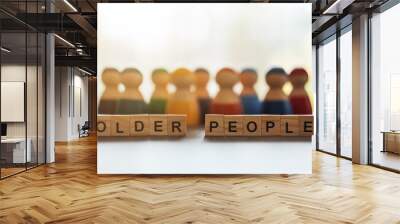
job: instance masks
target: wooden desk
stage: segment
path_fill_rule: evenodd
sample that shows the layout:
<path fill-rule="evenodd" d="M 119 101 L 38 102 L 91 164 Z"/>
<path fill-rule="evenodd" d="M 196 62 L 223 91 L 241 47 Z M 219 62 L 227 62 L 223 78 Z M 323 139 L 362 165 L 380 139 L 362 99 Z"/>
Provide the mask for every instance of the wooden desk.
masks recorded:
<path fill-rule="evenodd" d="M 385 131 L 380 133 L 383 133 L 383 152 L 390 152 L 398 154 L 400 154 L 400 131 Z"/>
<path fill-rule="evenodd" d="M 1 139 L 2 151 L 1 156 L 2 154 L 3 159 L 5 159 L 6 163 L 15 163 L 13 164 L 20 163 L 31 162 L 31 139 L 29 138 L 26 139 L 27 143 L 28 143 L 26 149 L 26 155 L 25 152 L 25 138 L 7 138 L 5 139 Z"/>

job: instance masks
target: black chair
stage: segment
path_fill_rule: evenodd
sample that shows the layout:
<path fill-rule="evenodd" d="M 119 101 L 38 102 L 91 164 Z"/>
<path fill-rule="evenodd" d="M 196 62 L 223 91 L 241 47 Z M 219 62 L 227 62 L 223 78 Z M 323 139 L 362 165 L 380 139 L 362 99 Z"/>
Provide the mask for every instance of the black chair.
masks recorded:
<path fill-rule="evenodd" d="M 90 136 L 89 135 L 90 125 L 89 121 L 85 121 L 85 122 L 80 128 L 80 125 L 78 125 L 79 137 L 79 138 L 84 137 Z"/>

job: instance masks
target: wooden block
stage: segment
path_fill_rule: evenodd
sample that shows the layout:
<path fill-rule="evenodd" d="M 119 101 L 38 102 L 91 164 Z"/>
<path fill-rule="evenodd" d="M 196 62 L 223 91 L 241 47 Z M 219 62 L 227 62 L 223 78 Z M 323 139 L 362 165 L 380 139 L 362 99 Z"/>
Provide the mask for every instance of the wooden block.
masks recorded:
<path fill-rule="evenodd" d="M 246 115 L 244 116 L 243 117 L 243 136 L 261 136 L 261 128 L 262 130 L 261 121 L 261 117 L 257 115 Z"/>
<path fill-rule="evenodd" d="M 280 119 L 281 127 L 281 136 L 299 136 L 299 129 L 300 131 L 299 124 L 299 116 L 295 115 L 282 115 Z"/>
<path fill-rule="evenodd" d="M 110 115 L 111 119 L 111 132 L 110 136 L 129 136 L 130 134 L 130 116 L 128 115 Z"/>
<path fill-rule="evenodd" d="M 204 125 L 205 131 L 205 136 L 224 136 L 224 115 L 220 114 L 206 114 L 205 117 L 205 127 Z"/>
<path fill-rule="evenodd" d="M 278 115 L 261 115 L 261 136 L 280 136 L 281 134 L 281 125 L 280 116 Z"/>
<path fill-rule="evenodd" d="M 150 124 L 149 135 L 154 136 L 167 136 L 168 134 L 167 120 L 168 120 L 166 115 L 161 115 L 149 115 L 149 120 Z"/>
<path fill-rule="evenodd" d="M 178 115 L 168 114 L 167 117 L 168 135 L 169 136 L 185 136 L 187 133 L 187 115 Z"/>
<path fill-rule="evenodd" d="M 243 134 L 243 115 L 224 115 L 224 130 L 225 136 L 242 136 Z"/>
<path fill-rule="evenodd" d="M 110 136 L 111 132 L 111 120 L 110 116 L 98 115 L 97 118 L 97 136 Z"/>
<path fill-rule="evenodd" d="M 140 114 L 136 115 L 131 115 L 130 118 L 130 136 L 148 136 L 149 134 L 150 125 L 149 120 L 149 115 L 145 114 Z"/>
<path fill-rule="evenodd" d="M 314 127 L 314 119 L 312 115 L 300 115 L 299 118 L 299 136 L 311 136 L 313 135 Z"/>

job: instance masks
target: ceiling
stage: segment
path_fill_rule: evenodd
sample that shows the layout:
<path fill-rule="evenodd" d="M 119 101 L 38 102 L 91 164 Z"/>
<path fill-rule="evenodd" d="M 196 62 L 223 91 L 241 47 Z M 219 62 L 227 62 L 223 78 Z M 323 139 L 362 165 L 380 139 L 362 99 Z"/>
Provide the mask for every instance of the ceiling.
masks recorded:
<path fill-rule="evenodd" d="M 4 38 L 9 38 L 8 42 L 14 42 L 11 47 L 18 49 L 18 46 L 24 46 L 25 39 L 21 40 L 22 35 L 17 33 L 27 29 L 32 31 L 47 32 L 54 32 L 58 35 L 55 39 L 56 49 L 56 65 L 61 65 L 78 66 L 96 74 L 96 61 L 97 53 L 96 48 L 97 30 L 97 3 L 111 2 L 116 3 L 129 2 L 133 3 L 152 2 L 173 2 L 175 1 L 153 0 L 65 0 L 47 0 L 47 8 L 45 0 L 1 0 L 0 5 L 0 23 Z M 313 13 L 312 21 L 313 25 L 313 43 L 317 42 L 335 32 L 339 20 L 346 21 L 346 17 L 351 24 L 351 17 L 359 13 L 383 4 L 386 0 L 272 0 L 234 1 L 210 1 L 204 0 L 202 1 L 189 1 L 192 2 L 250 2 L 259 3 L 263 2 L 278 3 L 312 3 Z M 347 22 L 341 22 L 341 26 L 346 26 Z M 31 51 L 30 47 L 34 45 L 28 45 L 28 51 Z"/>

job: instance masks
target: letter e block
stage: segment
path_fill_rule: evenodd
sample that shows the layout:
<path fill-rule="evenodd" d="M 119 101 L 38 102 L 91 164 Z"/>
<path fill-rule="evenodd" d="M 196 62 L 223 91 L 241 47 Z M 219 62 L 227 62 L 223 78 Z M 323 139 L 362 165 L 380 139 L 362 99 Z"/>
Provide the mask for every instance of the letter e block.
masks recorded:
<path fill-rule="evenodd" d="M 142 115 L 131 115 L 130 118 L 130 136 L 148 136 L 149 134 L 150 125 L 149 122 L 149 116 L 144 114 Z"/>
<path fill-rule="evenodd" d="M 97 118 L 97 136 L 110 136 L 111 132 L 111 120 L 110 116 L 106 116 L 98 115 Z"/>
<path fill-rule="evenodd" d="M 314 127 L 314 119 L 312 115 L 303 115 L 299 116 L 299 136 L 311 136 L 313 135 Z"/>
<path fill-rule="evenodd" d="M 149 133 L 152 136 L 166 136 L 168 135 L 168 131 L 167 122 L 168 119 L 166 115 L 149 115 L 150 128 Z"/>
<path fill-rule="evenodd" d="M 205 117 L 205 127 L 204 125 L 205 131 L 205 136 L 224 136 L 224 115 L 218 114 L 206 114 Z"/>
<path fill-rule="evenodd" d="M 262 130 L 261 123 L 261 117 L 258 115 L 246 115 L 244 116 L 243 117 L 243 136 L 261 136 L 261 128 Z"/>
<path fill-rule="evenodd" d="M 243 134 L 243 115 L 224 115 L 224 122 L 225 136 L 242 136 Z"/>
<path fill-rule="evenodd" d="M 279 136 L 281 135 L 281 131 L 280 116 L 278 115 L 261 115 L 261 135 L 264 136 Z"/>
<path fill-rule="evenodd" d="M 109 117 L 111 117 L 111 136 L 129 136 L 130 134 L 130 116 L 128 115 L 114 115 Z"/>
<path fill-rule="evenodd" d="M 168 136 L 185 136 L 187 133 L 187 116 L 185 115 L 175 115 L 169 114 L 168 116 L 167 114 Z"/>
<path fill-rule="evenodd" d="M 300 125 L 299 120 L 299 116 L 295 115 L 284 115 L 282 116 L 281 117 L 281 135 L 284 136 L 299 136 Z"/>

